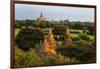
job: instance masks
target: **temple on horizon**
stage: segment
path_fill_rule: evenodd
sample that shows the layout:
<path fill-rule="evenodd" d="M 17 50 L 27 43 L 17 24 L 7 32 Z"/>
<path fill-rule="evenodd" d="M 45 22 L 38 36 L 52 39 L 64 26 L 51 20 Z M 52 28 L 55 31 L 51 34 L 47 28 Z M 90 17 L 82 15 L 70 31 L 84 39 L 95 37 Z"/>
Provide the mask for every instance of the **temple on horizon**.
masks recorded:
<path fill-rule="evenodd" d="M 42 11 L 39 17 L 39 18 L 36 19 L 39 21 L 46 21 L 46 18 L 44 17 Z"/>

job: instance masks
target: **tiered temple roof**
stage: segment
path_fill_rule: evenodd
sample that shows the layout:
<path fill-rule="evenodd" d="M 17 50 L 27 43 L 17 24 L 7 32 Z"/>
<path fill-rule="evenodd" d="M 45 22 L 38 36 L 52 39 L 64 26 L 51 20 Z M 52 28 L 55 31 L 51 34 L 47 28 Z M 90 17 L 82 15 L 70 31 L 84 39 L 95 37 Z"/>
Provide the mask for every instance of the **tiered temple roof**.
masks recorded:
<path fill-rule="evenodd" d="M 47 36 L 44 40 L 43 44 L 42 45 L 44 55 L 45 54 L 57 55 L 56 54 L 56 39 L 55 41 L 54 36 L 52 32 L 51 27 Z"/>
<path fill-rule="evenodd" d="M 36 19 L 39 21 L 46 21 L 46 19 L 43 15 L 41 11 L 40 17 Z"/>
<path fill-rule="evenodd" d="M 55 41 L 54 36 L 52 32 L 52 31 L 51 27 L 47 36 L 47 40 L 48 40 L 50 46 L 56 46 L 56 39 Z"/>
<path fill-rule="evenodd" d="M 43 53 L 45 53 L 46 54 L 49 50 L 49 44 L 46 38 L 46 36 L 42 45 L 42 49 L 41 47 Z"/>

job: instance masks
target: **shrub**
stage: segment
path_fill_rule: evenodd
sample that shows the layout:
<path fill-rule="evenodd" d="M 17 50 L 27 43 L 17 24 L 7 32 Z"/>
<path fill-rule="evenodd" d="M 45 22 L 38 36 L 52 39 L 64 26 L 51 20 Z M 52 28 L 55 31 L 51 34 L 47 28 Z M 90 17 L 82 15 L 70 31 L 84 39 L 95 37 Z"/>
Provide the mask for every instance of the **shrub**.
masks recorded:
<path fill-rule="evenodd" d="M 80 37 L 72 37 L 72 40 L 75 41 L 79 41 L 80 39 Z"/>
<path fill-rule="evenodd" d="M 55 26 L 53 30 L 53 33 L 56 35 L 64 35 L 66 31 L 66 27 L 64 26 Z"/>
<path fill-rule="evenodd" d="M 15 47 L 15 65 L 22 65 L 26 64 L 26 55 L 24 51 L 17 47 Z"/>
<path fill-rule="evenodd" d="M 38 55 L 35 49 L 30 49 L 30 50 L 26 52 L 17 47 L 15 47 L 15 65 L 18 65 L 16 66 L 21 65 L 29 65 L 33 64 L 34 65 L 41 64 L 41 59 Z"/>
<path fill-rule="evenodd" d="M 81 47 L 82 51 L 83 49 L 83 54 L 77 58 L 82 62 L 88 62 L 86 63 L 90 62 L 94 62 L 95 61 L 95 57 L 96 53 L 95 55 L 95 50 L 94 46 L 89 45 L 86 47 Z"/>
<path fill-rule="evenodd" d="M 94 48 L 92 46 L 82 47 L 76 46 L 72 46 L 74 47 L 67 47 L 59 48 L 57 49 L 58 53 L 62 54 L 64 56 L 72 58 L 77 58 L 75 59 L 82 63 L 83 62 L 87 63 L 85 62 L 89 63 L 87 62 L 93 62 L 94 60 L 95 55 L 94 52 Z"/>
<path fill-rule="evenodd" d="M 77 43 L 78 46 L 86 46 L 86 48 L 89 44 L 89 42 L 85 40 L 79 40 Z"/>
<path fill-rule="evenodd" d="M 41 59 L 38 54 L 38 53 L 34 47 L 33 49 L 31 49 L 28 51 L 26 57 L 27 55 L 26 59 L 27 58 L 26 60 L 27 64 L 31 64 L 36 65 L 37 64 L 41 64 Z"/>
<path fill-rule="evenodd" d="M 56 56 L 48 55 L 49 56 L 44 56 L 44 59 L 42 60 L 43 62 L 43 64 L 56 64 L 57 63 L 56 59 L 57 61 L 57 57 Z"/>
<path fill-rule="evenodd" d="M 62 64 L 75 63 L 79 61 L 75 59 L 77 58 L 72 58 L 64 56 L 60 54 L 56 56 L 51 56 L 53 55 L 44 57 L 43 63 L 44 62 L 43 64 Z"/>
<path fill-rule="evenodd" d="M 93 35 L 94 35 L 94 26 L 88 26 L 87 28 L 89 32 L 88 33 L 88 34 Z"/>
<path fill-rule="evenodd" d="M 90 39 L 87 34 L 80 34 L 79 36 L 81 39 L 89 41 Z"/>
<path fill-rule="evenodd" d="M 25 51 L 28 51 L 30 47 L 31 48 L 34 48 L 35 46 L 35 45 L 40 43 L 41 42 L 39 41 L 44 39 L 44 34 L 42 30 L 40 29 L 24 29 L 20 31 L 16 38 L 16 42 L 17 46 Z"/>
<path fill-rule="evenodd" d="M 70 33 L 76 34 L 80 34 L 80 31 L 70 31 Z"/>

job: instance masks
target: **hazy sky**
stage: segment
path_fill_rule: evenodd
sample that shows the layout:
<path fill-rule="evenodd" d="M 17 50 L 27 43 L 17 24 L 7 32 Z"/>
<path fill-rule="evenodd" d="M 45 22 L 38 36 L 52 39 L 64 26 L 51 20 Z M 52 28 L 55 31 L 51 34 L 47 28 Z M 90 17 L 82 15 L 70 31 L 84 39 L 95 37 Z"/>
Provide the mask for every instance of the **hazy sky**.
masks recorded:
<path fill-rule="evenodd" d="M 16 4 L 15 7 L 15 19 L 21 19 L 19 20 L 26 19 L 33 19 L 34 20 L 38 18 L 39 17 L 41 12 L 42 12 L 45 18 L 50 21 L 51 20 L 64 20 L 69 19 L 69 21 L 85 21 L 94 22 L 94 9 L 92 8 L 86 8 L 72 7 L 66 7 L 56 6 L 52 6 L 38 5 L 34 5 L 20 4 Z"/>

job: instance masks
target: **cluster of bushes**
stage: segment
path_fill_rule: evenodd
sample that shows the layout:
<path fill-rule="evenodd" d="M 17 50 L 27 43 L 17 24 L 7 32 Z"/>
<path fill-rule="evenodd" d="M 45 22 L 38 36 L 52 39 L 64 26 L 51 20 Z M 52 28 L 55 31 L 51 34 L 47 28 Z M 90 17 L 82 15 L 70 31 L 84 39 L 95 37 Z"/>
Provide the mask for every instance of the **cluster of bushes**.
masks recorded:
<path fill-rule="evenodd" d="M 37 45 L 35 44 L 40 44 L 40 40 L 43 40 L 44 38 L 44 33 L 42 29 L 22 29 L 19 33 L 16 38 L 16 45 L 20 48 L 25 51 L 29 50 L 29 48 L 33 48 Z"/>
<path fill-rule="evenodd" d="M 89 62 L 93 62 L 95 54 L 94 53 L 95 47 L 94 49 L 94 45 L 93 41 L 92 43 L 88 42 L 90 41 L 90 39 L 87 34 L 81 33 L 83 34 L 79 34 L 79 37 L 75 37 L 71 39 L 74 41 L 75 41 L 77 42 L 73 42 L 72 46 L 70 47 L 65 46 L 59 47 L 57 49 L 57 56 L 46 56 L 45 58 L 41 58 L 40 53 L 39 55 L 39 50 L 38 50 L 40 46 L 40 40 L 43 41 L 44 39 L 45 34 L 43 29 L 30 29 L 26 28 L 28 29 L 21 29 L 21 30 L 16 37 L 16 45 L 18 46 L 15 46 L 15 64 L 18 65 L 22 65 L 33 64 L 35 65 L 38 64 L 36 65 L 40 64 L 38 65 L 43 64 L 55 64 L 62 63 L 60 64 L 67 63 L 76 63 Z M 61 36 L 65 34 L 66 30 L 65 28 L 66 28 L 65 26 L 61 26 L 59 27 L 54 27 L 53 31 L 54 35 L 59 35 L 59 37 L 55 36 L 55 38 L 57 41 L 61 41 L 64 40 L 64 36 Z M 77 34 L 80 32 L 76 32 Z M 73 33 L 75 33 L 74 31 Z M 49 28 L 49 25 L 48 26 Z"/>
<path fill-rule="evenodd" d="M 70 31 L 70 33 L 79 34 L 81 33 L 78 31 Z"/>
<path fill-rule="evenodd" d="M 82 30 L 85 28 L 89 31 L 88 33 L 89 35 L 93 35 L 94 33 L 94 24 L 91 22 L 67 22 L 67 23 L 63 21 L 41 21 L 41 22 L 34 20 L 15 20 L 15 28 L 21 28 L 23 26 L 30 26 L 30 25 L 35 27 L 46 28 L 58 26 L 65 26 L 66 28 L 67 24 L 71 29 L 75 29 Z M 79 33 L 77 32 L 76 32 L 74 33 Z"/>
<path fill-rule="evenodd" d="M 86 34 L 78 34 L 80 35 L 76 37 L 72 37 L 72 40 L 75 41 L 83 40 L 90 41 L 90 37 Z"/>
<path fill-rule="evenodd" d="M 45 56 L 43 58 L 40 56 L 39 55 L 38 50 L 37 52 L 35 48 L 31 48 L 27 51 L 24 51 L 16 46 L 15 49 L 15 65 L 19 66 L 20 65 L 41 65 L 39 64 L 44 65 L 42 64 L 46 65 L 57 64 L 66 64 L 64 63 L 68 64 L 66 63 L 72 63 L 79 62 L 76 58 L 64 57 L 66 56 L 60 55 L 60 54 L 55 56 L 51 55 Z"/>
<path fill-rule="evenodd" d="M 62 47 L 57 49 L 58 53 L 59 53 L 67 57 L 73 58 L 77 58 L 75 59 L 77 60 L 81 63 L 85 63 L 88 62 L 86 63 L 90 62 L 94 62 L 94 58 L 95 60 L 94 55 L 95 57 L 94 51 L 94 47 L 90 45 L 89 47 L 89 45 L 85 46 L 80 46 L 80 43 L 79 46 L 75 45 L 77 46 L 67 47 L 68 46 Z"/>
<path fill-rule="evenodd" d="M 36 49 L 34 48 L 31 49 L 31 47 L 28 51 L 24 51 L 16 46 L 15 47 L 15 65 L 25 65 L 30 64 L 28 65 L 33 64 L 40 64 L 41 63 L 41 59 L 37 54 Z"/>
<path fill-rule="evenodd" d="M 40 42 L 44 40 L 44 35 L 45 37 L 44 30 L 39 28 L 40 29 L 22 29 L 18 34 L 16 37 L 16 45 L 20 48 L 25 51 L 29 50 L 29 48 L 33 48 L 37 46 L 37 44 L 40 45 Z M 81 44 L 81 40 L 84 40 L 84 42 L 87 41 L 85 42 L 90 43 L 90 37 L 86 34 L 82 33 L 81 35 L 80 33 L 78 37 L 72 37 L 73 42 L 76 41 L 74 42 L 79 41 L 80 41 Z M 60 35 L 56 34 L 56 36 L 53 37 L 58 41 L 63 41 L 64 39 L 64 35 L 62 35 L 65 33 L 63 30 L 64 33 L 62 34 L 59 34 Z M 58 29 L 58 28 L 57 27 L 57 29 Z M 57 31 L 56 30 L 56 32 L 57 32 Z M 59 36 L 59 37 L 58 38 L 58 36 Z"/>
<path fill-rule="evenodd" d="M 82 42 L 80 41 L 75 45 L 74 43 L 72 47 L 68 47 L 66 46 L 62 47 L 58 47 L 56 51 L 57 51 L 57 55 L 55 56 L 51 55 L 45 56 L 42 57 L 40 51 L 35 48 L 31 48 L 27 51 L 22 50 L 22 49 L 17 47 L 16 45 L 15 48 L 15 64 L 18 65 L 28 65 L 26 64 L 32 65 L 30 64 L 35 65 L 40 65 L 41 63 L 41 65 L 45 64 L 43 65 L 54 64 L 63 64 L 78 63 L 83 63 L 94 62 L 95 57 L 93 56 L 95 56 L 94 51 L 95 49 L 93 45 L 90 45 L 86 43 L 83 41 Z M 84 45 L 85 43 L 85 47 Z"/>
<path fill-rule="evenodd" d="M 86 34 L 80 34 L 79 36 L 82 40 L 86 40 L 89 41 L 90 39 L 88 35 Z"/>
<path fill-rule="evenodd" d="M 72 40 L 75 41 L 79 41 L 80 39 L 80 37 L 72 37 Z"/>

